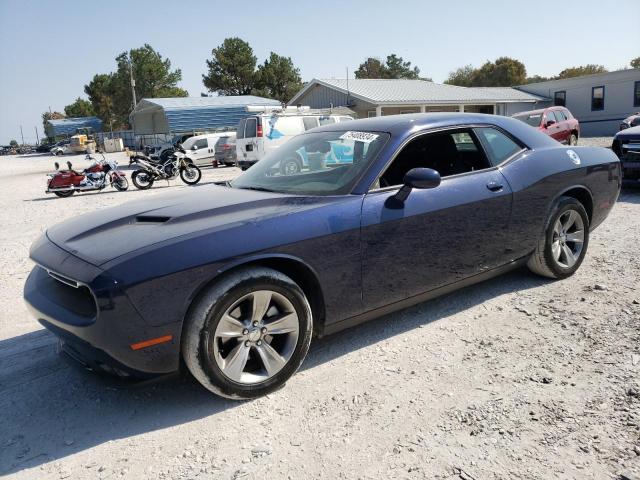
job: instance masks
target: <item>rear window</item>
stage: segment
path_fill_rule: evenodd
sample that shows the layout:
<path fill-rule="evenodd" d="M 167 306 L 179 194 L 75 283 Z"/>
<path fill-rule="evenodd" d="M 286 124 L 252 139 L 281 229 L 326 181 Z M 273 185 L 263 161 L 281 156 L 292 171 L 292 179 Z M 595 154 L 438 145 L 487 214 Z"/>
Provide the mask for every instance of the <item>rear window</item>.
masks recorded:
<path fill-rule="evenodd" d="M 536 113 L 538 114 L 531 114 L 517 115 L 513 117 L 515 118 L 526 123 L 531 126 L 536 127 L 540 126 L 542 115 L 541 113 Z"/>
<path fill-rule="evenodd" d="M 335 118 L 331 117 L 320 117 L 319 120 L 319 122 L 321 126 L 324 125 L 332 124 L 336 123 L 336 122 Z"/>
<path fill-rule="evenodd" d="M 318 126 L 318 119 L 315 117 L 303 117 L 303 122 L 305 130 L 309 130 Z"/>
<path fill-rule="evenodd" d="M 246 119 L 242 119 L 239 124 L 237 128 L 236 134 L 236 138 L 238 138 L 240 139 L 244 138 L 244 132 L 246 123 Z"/>

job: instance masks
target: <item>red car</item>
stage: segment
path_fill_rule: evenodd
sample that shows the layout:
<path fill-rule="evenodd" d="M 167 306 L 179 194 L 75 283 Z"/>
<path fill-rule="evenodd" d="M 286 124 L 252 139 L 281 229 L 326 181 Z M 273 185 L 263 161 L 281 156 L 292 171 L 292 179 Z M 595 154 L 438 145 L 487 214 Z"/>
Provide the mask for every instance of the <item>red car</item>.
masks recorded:
<path fill-rule="evenodd" d="M 569 110 L 563 107 L 557 106 L 544 109 L 523 112 L 513 115 L 513 118 L 520 120 L 541 131 L 561 143 L 572 145 L 576 145 L 579 137 L 579 122 L 573 116 Z"/>

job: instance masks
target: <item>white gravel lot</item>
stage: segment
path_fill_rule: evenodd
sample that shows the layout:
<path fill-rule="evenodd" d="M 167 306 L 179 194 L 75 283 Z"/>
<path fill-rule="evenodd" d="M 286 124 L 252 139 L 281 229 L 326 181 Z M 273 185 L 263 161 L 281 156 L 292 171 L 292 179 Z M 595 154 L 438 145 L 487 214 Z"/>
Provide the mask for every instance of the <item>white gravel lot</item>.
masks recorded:
<path fill-rule="evenodd" d="M 573 479 L 640 478 L 640 190 L 624 191 L 608 220 L 593 233 L 584 265 L 572 278 L 554 283 L 520 270 L 313 343 L 303 367 L 281 391 L 255 401 L 238 403 L 214 397 L 186 375 L 154 383 L 134 386 L 81 370 L 57 354 L 54 338 L 30 317 L 22 301 L 22 285 L 31 267 L 27 248 L 40 232 L 60 220 L 145 196 L 161 195 L 166 190 L 186 187 L 178 180 L 167 187 L 160 183 L 149 191 L 117 192 L 113 189 L 61 199 L 44 194 L 44 176 L 55 160 L 48 156 L 0 157 L 0 304 L 0 475 L 22 479 L 217 478 L 354 478 Z M 201 188 L 214 181 L 236 176 L 236 168 L 205 169 Z M 72 160 L 80 168 L 81 156 Z"/>

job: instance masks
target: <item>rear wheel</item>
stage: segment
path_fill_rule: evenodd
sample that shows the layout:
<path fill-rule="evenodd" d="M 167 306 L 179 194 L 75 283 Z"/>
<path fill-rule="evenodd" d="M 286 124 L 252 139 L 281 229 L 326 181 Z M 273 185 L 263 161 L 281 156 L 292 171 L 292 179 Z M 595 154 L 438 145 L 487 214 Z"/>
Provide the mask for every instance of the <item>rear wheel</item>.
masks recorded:
<path fill-rule="evenodd" d="M 578 138 L 576 134 L 572 133 L 569 138 L 568 144 L 571 146 L 576 146 L 578 142 Z"/>
<path fill-rule="evenodd" d="M 132 173 L 131 179 L 135 187 L 141 190 L 149 189 L 153 185 L 154 181 L 153 177 L 147 172 L 143 170 L 137 170 Z"/>
<path fill-rule="evenodd" d="M 587 251 L 589 239 L 589 218 L 582 204 L 577 200 L 571 197 L 561 197 L 554 208 L 548 220 L 544 234 L 540 239 L 535 251 L 530 257 L 527 265 L 533 272 L 543 276 L 559 279 L 565 278 L 575 273 L 581 264 Z"/>
<path fill-rule="evenodd" d="M 181 343 L 182 352 L 186 365 L 197 380 L 210 391 L 227 398 L 240 399 L 253 398 L 267 394 L 281 387 L 296 372 L 306 355 L 311 341 L 312 319 L 310 307 L 300 287 L 287 276 L 277 271 L 261 267 L 243 269 L 231 274 L 214 285 L 197 300 L 187 317 Z"/>
<path fill-rule="evenodd" d="M 69 190 L 67 191 L 55 191 L 54 194 L 59 197 L 62 198 L 66 198 L 71 196 L 74 194 L 74 190 Z"/>
<path fill-rule="evenodd" d="M 201 170 L 196 166 L 192 164 L 189 164 L 184 167 L 180 169 L 180 176 L 183 181 L 184 182 L 189 185 L 193 185 L 198 183 L 201 178 Z"/>

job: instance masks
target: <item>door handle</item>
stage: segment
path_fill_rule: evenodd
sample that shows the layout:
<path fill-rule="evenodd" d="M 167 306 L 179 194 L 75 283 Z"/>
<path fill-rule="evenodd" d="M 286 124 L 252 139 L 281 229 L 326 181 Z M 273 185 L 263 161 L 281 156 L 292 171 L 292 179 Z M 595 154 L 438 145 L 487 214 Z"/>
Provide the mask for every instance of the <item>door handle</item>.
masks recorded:
<path fill-rule="evenodd" d="M 494 192 L 498 192 L 502 190 L 503 189 L 503 185 L 498 183 L 499 182 L 492 181 L 488 183 L 487 183 L 486 187 L 491 191 Z"/>

